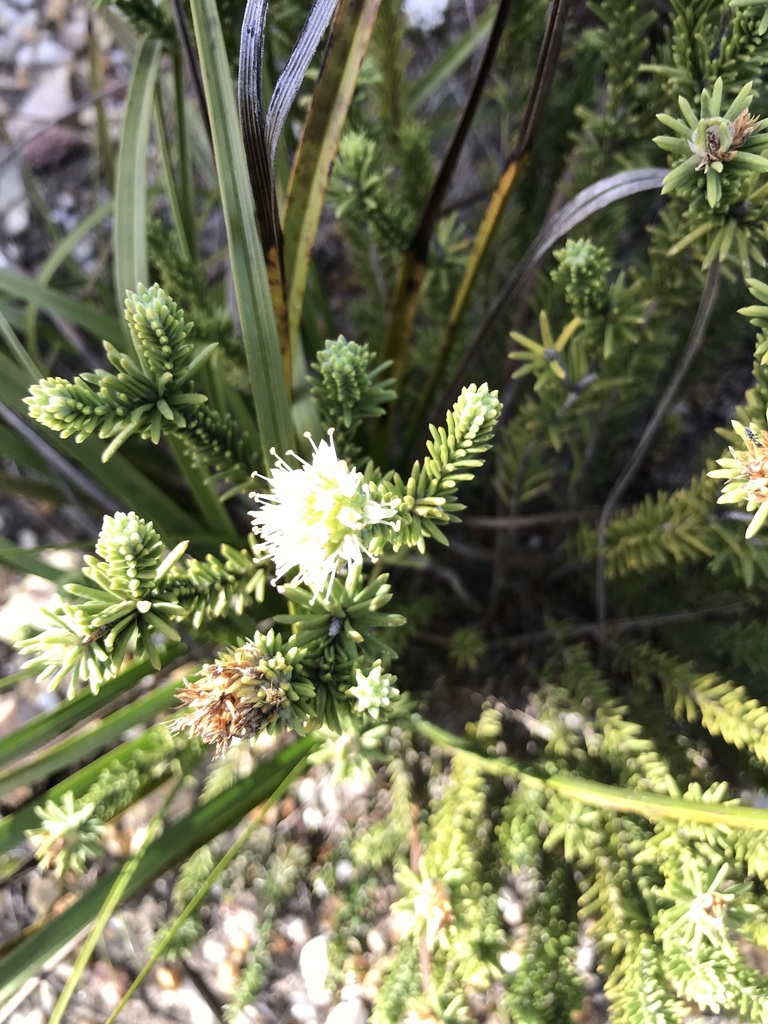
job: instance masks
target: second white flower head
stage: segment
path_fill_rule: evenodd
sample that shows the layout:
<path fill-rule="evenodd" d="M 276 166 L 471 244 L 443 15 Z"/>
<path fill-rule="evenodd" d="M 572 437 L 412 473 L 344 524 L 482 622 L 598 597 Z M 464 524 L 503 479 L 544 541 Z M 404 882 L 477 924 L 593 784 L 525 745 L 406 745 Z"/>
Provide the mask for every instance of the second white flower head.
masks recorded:
<path fill-rule="evenodd" d="M 370 527 L 391 517 L 394 512 L 371 497 L 369 485 L 361 474 L 337 456 L 331 430 L 328 439 L 314 445 L 311 464 L 289 451 L 299 466 L 291 466 L 280 456 L 267 479 L 271 486 L 271 493 L 255 493 L 250 496 L 260 504 L 252 514 L 254 531 L 260 534 L 274 561 L 278 580 L 296 567 L 300 571 L 293 582 L 306 584 L 316 594 L 329 592 L 336 574 L 343 562 L 349 567 L 361 563 L 364 553 L 369 555 Z"/>

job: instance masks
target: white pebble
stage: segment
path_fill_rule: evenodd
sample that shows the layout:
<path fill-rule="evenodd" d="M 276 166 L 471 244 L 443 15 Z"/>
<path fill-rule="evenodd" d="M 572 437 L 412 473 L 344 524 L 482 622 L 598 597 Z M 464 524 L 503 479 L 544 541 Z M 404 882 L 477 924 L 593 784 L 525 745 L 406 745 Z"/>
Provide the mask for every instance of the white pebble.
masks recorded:
<path fill-rule="evenodd" d="M 330 1000 L 331 995 L 326 986 L 329 967 L 328 954 L 328 945 L 326 937 L 321 935 L 312 938 L 304 945 L 300 952 L 299 961 L 300 972 L 310 1001 L 317 1006 L 326 1006 Z"/>
<path fill-rule="evenodd" d="M 577 952 L 575 960 L 576 969 L 586 973 L 594 971 L 596 962 L 596 949 L 594 941 L 589 937 L 585 937 Z"/>
<path fill-rule="evenodd" d="M 514 897 L 508 890 L 503 890 L 499 895 L 498 902 L 498 906 L 505 924 L 510 928 L 514 928 L 520 925 L 523 919 L 522 903 Z"/>
<path fill-rule="evenodd" d="M 69 57 L 68 51 L 60 44 L 54 40 L 48 38 L 44 38 L 34 43 L 26 43 L 19 47 L 15 55 L 15 64 L 17 68 L 24 69 L 35 67 L 46 67 L 53 68 L 65 64 Z"/>
<path fill-rule="evenodd" d="M 359 995 L 348 1000 L 344 1000 L 331 1009 L 326 1019 L 326 1024 L 366 1024 L 369 1016 L 369 1009 L 367 1004 Z"/>
<path fill-rule="evenodd" d="M 18 530 L 17 539 L 19 547 L 25 549 L 30 549 L 35 547 L 38 543 L 39 538 L 36 532 L 27 527 L 23 527 Z"/>
<path fill-rule="evenodd" d="M 305 946 L 311 937 L 308 924 L 304 918 L 296 916 L 279 921 L 277 927 L 280 934 L 294 946 L 301 948 Z"/>
<path fill-rule="evenodd" d="M 322 811 L 316 807 L 306 807 L 302 813 L 302 819 L 304 824 L 308 831 L 313 832 L 321 830 L 324 822 L 324 816 Z"/>
<path fill-rule="evenodd" d="M 73 257 L 81 264 L 85 263 L 89 259 L 93 256 L 94 248 L 94 243 L 92 239 L 84 238 L 74 246 L 72 252 Z"/>
<path fill-rule="evenodd" d="M 317 1011 L 315 1006 L 302 993 L 295 993 L 292 997 L 290 1010 L 291 1018 L 301 1024 L 314 1024 L 317 1020 Z"/>
<path fill-rule="evenodd" d="M 507 974 L 511 975 L 516 973 L 522 962 L 521 954 L 515 950 L 510 949 L 501 953 L 499 957 L 499 964 L 502 970 Z"/>
<path fill-rule="evenodd" d="M 343 859 L 338 862 L 335 871 L 335 879 L 337 884 L 341 886 L 347 885 L 353 878 L 355 874 L 355 868 L 351 861 L 347 859 Z"/>
<path fill-rule="evenodd" d="M 377 927 L 371 927 L 366 934 L 366 946 L 371 953 L 378 957 L 382 956 L 389 949 L 389 944 L 381 929 Z"/>
<path fill-rule="evenodd" d="M 297 798 L 300 804 L 307 804 L 315 800 L 317 789 L 317 784 L 312 776 L 305 776 L 299 783 L 297 787 Z"/>
<path fill-rule="evenodd" d="M 182 1019 L 193 1021 L 197 1024 L 219 1024 L 216 1017 L 195 986 L 189 979 L 185 979 L 177 989 L 159 989 L 155 996 L 160 1008 L 174 1010 L 178 1014 L 182 1015 Z"/>
<path fill-rule="evenodd" d="M 211 964 L 220 964 L 227 956 L 227 951 L 223 944 L 213 939 L 208 938 L 203 941 L 202 948 L 203 957 Z"/>
<path fill-rule="evenodd" d="M 35 45 L 27 43 L 19 47 L 16 52 L 15 63 L 17 68 L 28 68 L 36 63 L 35 57 L 36 51 Z"/>
<path fill-rule="evenodd" d="M 258 918 L 254 911 L 239 907 L 227 912 L 222 915 L 222 924 L 224 933 L 230 945 L 234 949 L 246 952 L 254 943 L 258 934 Z"/>
<path fill-rule="evenodd" d="M 11 237 L 15 237 L 23 233 L 28 227 L 30 220 L 30 213 L 28 205 L 25 201 L 15 205 L 4 214 L 3 221 L 3 228 L 6 234 Z"/>
<path fill-rule="evenodd" d="M 39 66 L 51 67 L 58 66 L 68 60 L 69 56 L 67 49 L 54 39 L 46 38 L 42 38 L 37 45 L 36 62 Z"/>
<path fill-rule="evenodd" d="M 51 1015 L 58 999 L 58 994 L 51 982 L 46 979 L 42 979 L 37 988 L 37 996 L 43 1010 L 47 1017 Z"/>
<path fill-rule="evenodd" d="M 88 36 L 88 28 L 87 21 L 84 15 L 73 17 L 59 28 L 59 38 L 61 43 L 69 50 L 73 52 L 78 52 L 86 47 Z"/>
<path fill-rule="evenodd" d="M 404 0 L 402 10 L 411 27 L 419 29 L 424 32 L 429 32 L 439 27 L 444 22 L 449 0 Z"/>
<path fill-rule="evenodd" d="M 8 1024 L 46 1024 L 47 1017 L 41 1008 L 34 1008 L 24 1012 L 15 1012 L 9 1019 Z"/>

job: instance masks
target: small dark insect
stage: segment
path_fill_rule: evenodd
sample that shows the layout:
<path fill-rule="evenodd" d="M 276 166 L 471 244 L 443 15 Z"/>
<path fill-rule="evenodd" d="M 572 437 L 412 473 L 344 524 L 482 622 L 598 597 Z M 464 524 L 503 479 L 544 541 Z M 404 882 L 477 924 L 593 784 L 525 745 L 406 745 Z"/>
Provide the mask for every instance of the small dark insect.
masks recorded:
<path fill-rule="evenodd" d="M 110 630 L 111 627 L 107 625 L 103 625 L 93 631 L 81 641 L 81 646 L 87 646 L 104 638 Z"/>
<path fill-rule="evenodd" d="M 764 446 L 756 433 L 749 427 L 745 427 L 744 432 L 748 439 L 754 443 L 758 447 L 764 447 Z"/>
<path fill-rule="evenodd" d="M 93 643 L 104 639 L 110 633 L 113 628 L 121 619 L 115 619 L 96 628 L 87 636 L 81 642 L 80 646 L 87 646 Z"/>
<path fill-rule="evenodd" d="M 328 628 L 328 636 L 332 638 L 336 637 L 341 633 L 345 619 L 333 616 Z"/>

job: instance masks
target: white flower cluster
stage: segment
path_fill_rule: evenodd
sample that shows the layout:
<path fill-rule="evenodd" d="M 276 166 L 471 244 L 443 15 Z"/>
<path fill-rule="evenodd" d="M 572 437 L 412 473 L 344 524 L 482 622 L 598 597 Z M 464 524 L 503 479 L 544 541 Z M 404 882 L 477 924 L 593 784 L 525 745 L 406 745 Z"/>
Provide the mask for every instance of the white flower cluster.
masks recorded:
<path fill-rule="evenodd" d="M 369 671 L 365 673 L 359 669 L 356 670 L 356 685 L 348 689 L 348 695 L 354 698 L 356 702 L 355 710 L 358 714 L 367 715 L 376 721 L 382 711 L 386 712 L 400 692 L 396 686 L 396 679 L 394 675 L 384 671 L 381 662 L 378 658 Z"/>
<path fill-rule="evenodd" d="M 425 32 L 431 31 L 441 26 L 444 22 L 449 0 L 403 0 L 402 10 L 410 26 Z"/>
<path fill-rule="evenodd" d="M 370 527 L 392 517 L 394 512 L 370 497 L 370 489 L 362 474 L 337 457 L 331 431 L 328 438 L 315 445 L 311 464 L 291 452 L 287 453 L 300 464 L 295 468 L 279 457 L 267 480 L 271 486 L 271 493 L 255 493 L 250 496 L 260 504 L 252 514 L 255 532 L 260 535 L 274 562 L 278 580 L 295 568 L 300 570 L 292 582 L 305 584 L 316 594 L 329 594 L 337 572 L 344 562 L 348 568 L 362 563 L 363 554 L 369 555 Z"/>

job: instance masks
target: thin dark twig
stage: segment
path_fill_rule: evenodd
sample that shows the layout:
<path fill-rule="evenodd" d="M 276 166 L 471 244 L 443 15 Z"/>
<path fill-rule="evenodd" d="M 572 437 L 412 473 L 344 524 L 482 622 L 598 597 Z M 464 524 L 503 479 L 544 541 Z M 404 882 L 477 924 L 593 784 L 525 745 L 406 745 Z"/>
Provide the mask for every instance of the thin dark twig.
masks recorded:
<path fill-rule="evenodd" d="M 170 6 L 177 36 L 180 42 L 184 63 L 188 71 L 197 102 L 204 124 L 212 150 L 213 146 L 211 130 L 202 77 L 197 51 L 194 44 L 194 35 L 189 24 L 185 8 L 182 0 L 171 0 Z"/>
<path fill-rule="evenodd" d="M 462 518 L 463 524 L 468 527 L 494 531 L 531 528 L 547 525 L 555 525 L 595 517 L 601 512 L 601 506 L 591 506 L 587 508 L 538 513 L 504 516 L 467 515 Z"/>
<path fill-rule="evenodd" d="M 581 191 L 554 216 L 546 222 L 513 271 L 491 306 L 461 364 L 443 393 L 439 408 L 443 410 L 448 407 L 467 376 L 470 366 L 475 362 L 500 318 L 527 278 L 555 243 L 593 214 L 621 200 L 645 191 L 658 191 L 667 172 L 664 168 L 640 168 L 619 172 L 592 184 Z"/>
<path fill-rule="evenodd" d="M 116 508 L 115 500 L 111 497 L 43 439 L 13 410 L 0 402 L 0 419 L 4 419 L 12 429 L 25 439 L 51 467 L 53 478 L 75 505 L 80 507 L 81 512 L 85 516 L 90 528 L 96 529 L 96 525 L 91 515 L 85 511 L 69 489 L 69 484 L 76 487 L 99 507 L 112 511 Z"/>
<path fill-rule="evenodd" d="M 191 964 L 187 958 L 180 959 L 181 966 L 188 977 L 215 1018 L 223 1024 L 225 1019 L 222 1005 L 199 971 Z"/>
<path fill-rule="evenodd" d="M 482 96 L 501 38 L 504 27 L 514 0 L 500 0 L 498 11 L 485 49 L 479 71 L 474 81 L 461 118 L 455 130 L 447 151 L 426 203 L 419 223 L 410 242 L 409 249 L 422 261 L 427 258 L 430 240 L 436 223 L 441 213 L 444 198 Z"/>
<path fill-rule="evenodd" d="M 602 625 L 598 622 L 568 625 L 562 631 L 558 630 L 544 629 L 516 636 L 489 646 L 504 650 L 514 650 L 526 647 L 531 644 L 550 641 L 559 635 L 566 635 L 570 638 L 585 636 L 598 638 L 605 632 L 621 633 L 636 630 L 649 629 L 699 620 L 708 617 L 724 617 L 741 613 L 750 605 L 746 600 L 707 608 L 697 608 L 675 613 L 662 613 L 622 618 Z"/>
<path fill-rule="evenodd" d="M 465 272 L 457 297 L 451 309 L 437 358 L 412 418 L 406 436 L 405 451 L 411 452 L 435 393 L 443 369 L 449 364 L 459 325 L 466 310 L 466 301 L 487 250 L 488 244 L 499 222 L 501 212 L 505 207 L 517 176 L 516 170 L 523 166 L 533 142 L 540 119 L 549 97 L 552 81 L 558 65 L 561 41 L 572 0 L 553 0 L 549 11 L 532 84 L 529 91 L 514 149 L 507 158 L 504 170 L 488 203 Z"/>
<path fill-rule="evenodd" d="M 601 631 L 606 622 L 606 595 L 605 564 L 606 560 L 605 537 L 608 522 L 646 455 L 688 371 L 704 340 L 717 298 L 720 280 L 718 262 L 714 262 L 710 268 L 705 283 L 694 322 L 681 357 L 640 438 L 631 457 L 608 495 L 600 517 L 598 528 L 598 549 L 595 579 L 597 618 Z"/>
<path fill-rule="evenodd" d="M 402 257 L 390 299 L 389 315 L 380 344 L 380 355 L 393 363 L 392 374 L 398 381 L 402 374 L 407 348 L 411 338 L 425 275 L 430 244 L 449 185 L 468 135 L 498 48 L 505 23 L 514 0 L 499 0 L 499 4 L 480 68 L 471 88 L 470 94 L 422 212 L 419 222 Z M 374 446 L 382 452 L 389 445 L 386 436 L 391 433 L 394 419 L 390 412 L 385 423 L 376 428 Z"/>
<path fill-rule="evenodd" d="M 486 645 L 489 652 L 506 652 L 524 649 L 537 644 L 548 643 L 558 638 L 599 637 L 605 633 L 620 633 L 694 621 L 709 617 L 725 617 L 739 614 L 753 605 L 748 601 L 739 601 L 707 608 L 697 608 L 675 613 L 662 613 L 618 619 L 601 626 L 599 622 L 565 624 L 559 629 L 543 629 L 520 634 L 503 640 L 491 641 Z M 448 649 L 451 644 L 451 637 L 422 631 L 419 635 L 419 641 L 440 649 Z"/>
<path fill-rule="evenodd" d="M 533 84 L 528 99 L 515 149 L 508 162 L 521 158 L 529 151 L 539 122 L 549 97 L 552 81 L 557 68 L 562 37 L 569 10 L 574 0 L 552 0 L 538 57 Z"/>

